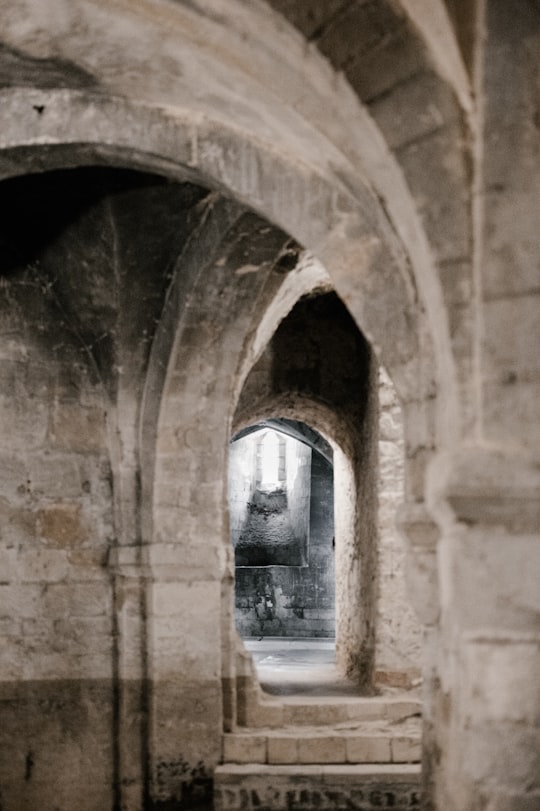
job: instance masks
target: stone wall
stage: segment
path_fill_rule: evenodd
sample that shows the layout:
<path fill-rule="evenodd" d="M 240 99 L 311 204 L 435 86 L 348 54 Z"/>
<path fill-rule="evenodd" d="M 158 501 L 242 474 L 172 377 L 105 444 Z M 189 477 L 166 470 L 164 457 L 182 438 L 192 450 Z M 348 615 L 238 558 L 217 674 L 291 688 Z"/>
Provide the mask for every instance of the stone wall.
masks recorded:
<path fill-rule="evenodd" d="M 107 568 L 108 550 L 114 534 L 112 507 L 112 473 L 107 448 L 106 401 L 84 347 L 77 340 L 37 265 L 16 269 L 0 290 L 0 318 L 10 337 L 0 347 L 2 445 L 0 491 L 1 533 L 0 621 L 2 640 L 2 663 L 0 673 L 0 746 L 4 754 L 0 760 L 1 803 L 6 809 L 66 806 L 73 802 L 82 809 L 111 806 L 114 777 L 113 728 L 114 704 L 113 681 L 113 589 Z M 79 792 L 81 779 L 93 782 L 92 797 L 83 798 Z M 66 775 L 59 784 L 51 782 L 50 775 Z"/>
<path fill-rule="evenodd" d="M 32 175 L 0 185 L 2 258 L 0 292 L 0 319 L 5 336 L 0 348 L 1 406 L 3 431 L 0 480 L 1 542 L 0 623 L 3 635 L 0 674 L 0 743 L 9 756 L 0 759 L 0 801 L 7 809 L 48 808 L 112 808 L 118 803 L 120 772 L 139 803 L 148 733 L 147 696 L 143 674 L 148 651 L 145 638 L 145 597 L 141 582 L 140 476 L 137 466 L 136 427 L 146 365 L 173 258 L 184 244 L 187 213 L 200 195 L 181 184 L 166 185 L 162 178 L 122 170 L 89 168 Z M 147 229 L 155 215 L 161 218 L 160 236 L 154 241 Z"/>
<path fill-rule="evenodd" d="M 248 811 L 269 807 L 278 811 L 310 811 L 315 808 L 323 808 L 329 811 L 376 811 L 390 807 L 396 811 L 420 810 L 421 806 L 420 792 L 414 782 L 414 772 L 402 771 L 398 780 L 382 766 L 356 767 L 355 773 L 326 766 L 303 767 L 302 771 L 288 767 L 279 769 L 268 767 L 239 766 L 219 774 L 215 800 L 216 811 L 236 811 L 239 807 Z"/>
<path fill-rule="evenodd" d="M 234 441 L 230 450 L 229 473 L 229 510 L 231 514 L 231 538 L 235 551 L 236 566 L 266 566 L 270 565 L 299 566 L 306 565 L 309 534 L 309 523 L 311 450 L 305 445 L 275 432 L 259 431 Z M 283 449 L 283 471 L 281 480 L 272 482 L 260 481 L 264 439 L 269 433 Z M 235 477 L 237 470 L 241 474 L 237 484 Z"/>

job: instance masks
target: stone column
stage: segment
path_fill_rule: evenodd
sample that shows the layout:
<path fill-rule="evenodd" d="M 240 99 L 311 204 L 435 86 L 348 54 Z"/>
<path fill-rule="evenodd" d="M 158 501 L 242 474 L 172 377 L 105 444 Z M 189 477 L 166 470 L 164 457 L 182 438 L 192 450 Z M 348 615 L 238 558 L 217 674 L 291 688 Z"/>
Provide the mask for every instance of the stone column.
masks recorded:
<path fill-rule="evenodd" d="M 376 636 L 377 640 L 375 684 L 383 686 L 411 688 L 417 681 L 420 674 L 423 630 L 419 618 L 423 612 L 414 609 L 412 602 L 418 599 L 416 582 L 407 582 L 406 571 L 416 548 L 415 523 L 411 527 L 411 538 L 407 538 L 407 526 L 401 526 L 406 538 L 401 537 L 396 520 L 396 511 L 406 525 L 409 508 L 403 506 L 405 491 L 405 446 L 402 410 L 395 389 L 382 366 L 379 370 L 379 400 L 380 406 L 378 448 L 379 461 L 378 470 L 378 531 L 379 535 L 378 600 Z M 413 503 L 409 506 L 414 510 L 418 505 Z"/>
<path fill-rule="evenodd" d="M 148 711 L 145 584 L 149 574 L 148 568 L 142 564 L 143 552 L 142 546 L 123 546 L 112 549 L 109 564 L 113 581 L 114 605 L 114 715 L 115 719 L 116 797 L 123 811 L 137 811 L 147 802 L 148 782 L 148 741 Z"/>
<path fill-rule="evenodd" d="M 439 630 L 439 601 L 437 545 L 440 533 L 438 528 L 423 502 L 406 502 L 400 510 L 396 521 L 407 546 L 406 571 L 407 595 L 423 628 L 422 667 L 422 694 L 423 704 L 422 753 L 423 811 L 433 811 L 433 780 L 436 769 L 436 754 L 439 750 L 437 739 L 441 710 L 438 672 Z"/>
<path fill-rule="evenodd" d="M 220 760 L 223 723 L 220 664 L 221 660 L 221 563 L 216 547 L 208 548 L 205 558 L 195 562 L 192 551 L 181 544 L 161 542 L 146 547 L 146 561 L 151 574 L 147 597 L 148 625 L 148 665 L 151 682 L 149 701 L 149 751 L 150 795 L 154 804 L 177 802 L 179 807 L 209 803 L 211 799 L 212 781 L 211 770 Z"/>
<path fill-rule="evenodd" d="M 438 749 L 435 779 L 435 808 L 447 811 L 523 811 L 540 807 L 540 464 L 524 454 L 512 454 L 478 448 L 469 448 L 439 457 L 431 468 L 428 483 L 431 506 L 442 528 L 439 550 L 441 649 L 438 673 L 440 682 L 438 702 L 444 709 L 438 720 Z"/>

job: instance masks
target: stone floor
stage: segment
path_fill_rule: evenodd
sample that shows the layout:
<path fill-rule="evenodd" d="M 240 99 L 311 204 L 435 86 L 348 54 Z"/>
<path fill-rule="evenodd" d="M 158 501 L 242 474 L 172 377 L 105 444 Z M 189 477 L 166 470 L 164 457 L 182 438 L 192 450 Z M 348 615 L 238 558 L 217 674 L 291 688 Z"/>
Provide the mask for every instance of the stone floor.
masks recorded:
<path fill-rule="evenodd" d="M 266 637 L 262 639 L 244 639 L 245 648 L 252 654 L 261 685 L 266 692 L 275 695 L 308 695 L 331 696 L 357 695 L 357 686 L 345 679 L 337 672 L 335 664 L 335 643 L 333 639 Z"/>

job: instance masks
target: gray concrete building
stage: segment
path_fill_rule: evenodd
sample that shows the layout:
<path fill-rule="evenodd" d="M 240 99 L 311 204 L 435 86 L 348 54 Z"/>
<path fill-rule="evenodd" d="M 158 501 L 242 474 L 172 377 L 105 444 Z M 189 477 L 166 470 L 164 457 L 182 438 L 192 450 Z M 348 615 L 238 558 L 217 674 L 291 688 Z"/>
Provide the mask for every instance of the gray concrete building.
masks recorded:
<path fill-rule="evenodd" d="M 0 0 L 0 810 L 5 811 L 355 811 L 540 811 L 540 3 L 529 0 Z M 264 661 L 281 647 L 336 656 L 265 682 Z"/>

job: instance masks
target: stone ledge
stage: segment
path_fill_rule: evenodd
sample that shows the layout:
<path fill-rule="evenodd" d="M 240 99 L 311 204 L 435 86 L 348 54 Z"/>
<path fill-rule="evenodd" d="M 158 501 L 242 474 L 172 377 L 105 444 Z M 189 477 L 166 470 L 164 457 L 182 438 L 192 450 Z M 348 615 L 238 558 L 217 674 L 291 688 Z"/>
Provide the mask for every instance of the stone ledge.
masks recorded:
<path fill-rule="evenodd" d="M 255 730 L 223 734 L 223 762 L 240 764 L 253 763 L 281 765 L 290 764 L 355 764 L 378 763 L 417 763 L 421 757 L 421 738 L 419 729 L 386 729 L 376 728 L 359 730 L 332 728 L 327 729 L 313 728 L 294 729 L 286 728 L 282 730 Z"/>
<path fill-rule="evenodd" d="M 286 778 L 317 777 L 323 782 L 331 782 L 336 778 L 345 783 L 350 782 L 377 780 L 398 780 L 402 782 L 416 783 L 420 779 L 421 769 L 419 764 L 370 764 L 300 765 L 262 765 L 255 762 L 245 764 L 222 764 L 216 767 L 215 774 L 220 780 L 233 781 L 241 777 L 258 776 L 279 777 Z"/>
<path fill-rule="evenodd" d="M 313 726 L 334 725 L 351 721 L 397 721 L 421 713 L 421 700 L 413 695 L 406 695 L 384 697 L 298 696 L 275 696 L 264 693 L 254 679 L 253 675 L 244 677 L 239 686 L 242 706 L 241 726 L 251 729 L 268 728 L 281 729 L 287 726 Z"/>
<path fill-rule="evenodd" d="M 420 766 L 365 765 L 293 766 L 271 766 L 251 763 L 242 765 L 222 765 L 217 767 L 214 774 L 214 811 L 292 811 L 310 811 L 314 808 L 323 808 L 329 811 L 369 811 L 390 806 L 395 811 L 420 810 Z"/>

